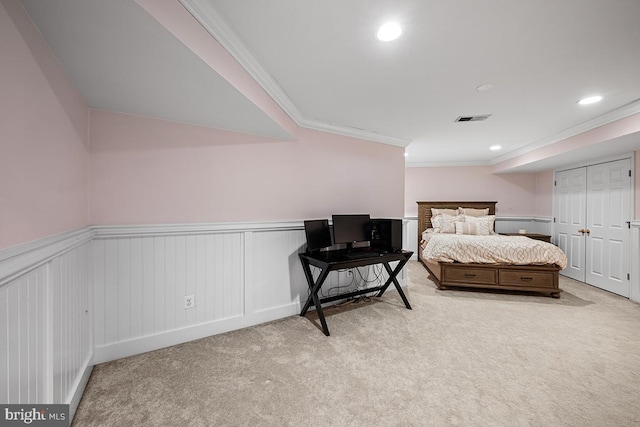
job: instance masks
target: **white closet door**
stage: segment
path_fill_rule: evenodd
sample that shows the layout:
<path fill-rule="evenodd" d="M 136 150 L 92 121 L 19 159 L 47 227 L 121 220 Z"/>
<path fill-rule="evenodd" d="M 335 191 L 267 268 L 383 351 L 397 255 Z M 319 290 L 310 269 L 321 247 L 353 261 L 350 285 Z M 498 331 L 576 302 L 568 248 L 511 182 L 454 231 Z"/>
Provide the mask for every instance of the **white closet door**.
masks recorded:
<path fill-rule="evenodd" d="M 630 234 L 629 229 L 631 194 L 630 159 L 625 159 L 618 161 L 589 166 L 587 170 L 587 217 L 586 227 L 588 231 L 586 239 L 586 282 L 603 289 L 629 298 L 630 285 L 627 275 L 629 271 L 629 246 Z"/>
<path fill-rule="evenodd" d="M 555 195 L 556 199 L 555 207 L 556 211 L 555 220 L 555 242 L 564 252 L 568 259 L 568 264 L 561 274 L 580 281 L 585 281 L 585 251 L 586 239 L 584 234 L 579 231 L 583 229 L 586 221 L 586 169 L 583 167 L 575 169 L 563 171 L 556 173 Z"/>

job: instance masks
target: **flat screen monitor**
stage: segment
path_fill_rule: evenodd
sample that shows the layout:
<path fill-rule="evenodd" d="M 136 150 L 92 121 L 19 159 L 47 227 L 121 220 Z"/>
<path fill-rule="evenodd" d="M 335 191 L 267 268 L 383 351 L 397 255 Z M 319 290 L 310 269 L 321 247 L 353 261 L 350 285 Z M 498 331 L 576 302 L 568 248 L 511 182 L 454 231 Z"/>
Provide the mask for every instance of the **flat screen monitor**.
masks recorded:
<path fill-rule="evenodd" d="M 351 248 L 354 242 L 365 242 L 371 240 L 370 229 L 370 214 L 351 214 L 347 215 L 332 215 L 334 242 L 337 243 L 346 243 L 348 248 Z"/>
<path fill-rule="evenodd" d="M 331 234 L 328 221 L 327 219 L 323 219 L 319 220 L 308 220 L 304 221 L 305 232 L 307 244 L 307 252 L 313 252 L 332 245 Z"/>

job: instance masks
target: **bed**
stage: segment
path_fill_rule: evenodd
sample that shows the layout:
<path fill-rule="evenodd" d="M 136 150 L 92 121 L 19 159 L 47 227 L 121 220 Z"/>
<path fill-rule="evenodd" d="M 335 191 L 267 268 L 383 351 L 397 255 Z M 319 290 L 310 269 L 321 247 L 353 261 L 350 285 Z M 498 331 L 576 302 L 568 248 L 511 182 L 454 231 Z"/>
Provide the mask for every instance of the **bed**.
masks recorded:
<path fill-rule="evenodd" d="M 560 249 L 546 242 L 535 241 L 523 236 L 438 236 L 439 233 L 428 234 L 424 231 L 433 229 L 432 218 L 432 208 L 443 210 L 449 209 L 454 210 L 463 207 L 473 211 L 482 209 L 489 215 L 495 215 L 496 202 L 473 202 L 463 201 L 429 202 L 418 202 L 418 259 L 431 275 L 438 288 L 445 289 L 452 287 L 487 289 L 498 289 L 545 294 L 559 299 L 561 291 L 558 285 L 558 273 L 566 266 L 566 258 Z M 434 246 L 449 239 L 458 239 L 452 245 L 461 247 L 476 237 L 481 238 L 495 238 L 494 245 L 499 246 L 503 244 L 510 249 L 504 252 L 519 253 L 526 256 L 508 261 L 495 257 L 484 249 L 465 251 L 480 255 L 480 262 L 473 258 L 462 258 L 464 262 L 446 256 L 444 251 Z M 528 256 L 529 247 L 554 255 L 550 257 L 538 258 Z M 434 240 L 427 246 L 424 237 Z M 441 218 L 433 218 L 438 223 Z"/>

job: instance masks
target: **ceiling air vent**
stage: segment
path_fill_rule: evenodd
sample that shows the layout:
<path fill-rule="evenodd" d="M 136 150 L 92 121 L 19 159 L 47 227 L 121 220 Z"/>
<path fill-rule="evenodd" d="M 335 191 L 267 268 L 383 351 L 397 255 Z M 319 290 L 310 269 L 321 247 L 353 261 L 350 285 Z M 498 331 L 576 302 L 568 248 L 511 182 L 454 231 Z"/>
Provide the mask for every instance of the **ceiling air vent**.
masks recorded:
<path fill-rule="evenodd" d="M 483 121 L 490 117 L 491 115 L 492 114 L 488 114 L 484 115 L 466 116 L 460 116 L 454 120 L 456 121 L 454 122 L 464 122 L 479 121 Z"/>

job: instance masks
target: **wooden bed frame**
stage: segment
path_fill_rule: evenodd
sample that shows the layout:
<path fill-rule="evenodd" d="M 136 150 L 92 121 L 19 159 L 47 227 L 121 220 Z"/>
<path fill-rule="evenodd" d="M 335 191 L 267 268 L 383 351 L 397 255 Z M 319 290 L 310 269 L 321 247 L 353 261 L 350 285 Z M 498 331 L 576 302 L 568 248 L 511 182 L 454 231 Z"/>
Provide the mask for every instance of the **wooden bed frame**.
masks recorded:
<path fill-rule="evenodd" d="M 558 278 L 561 268 L 556 265 L 527 265 L 491 264 L 432 262 L 423 259 L 421 246 L 422 232 L 431 226 L 431 208 L 450 209 L 456 209 L 460 207 L 477 208 L 475 209 L 489 208 L 489 215 L 495 215 L 495 207 L 497 202 L 441 201 L 432 202 L 422 201 L 418 203 L 418 259 L 428 271 L 439 289 L 446 289 L 450 287 L 478 288 L 483 289 L 498 289 L 544 293 L 558 299 L 561 291 L 558 285 Z"/>

